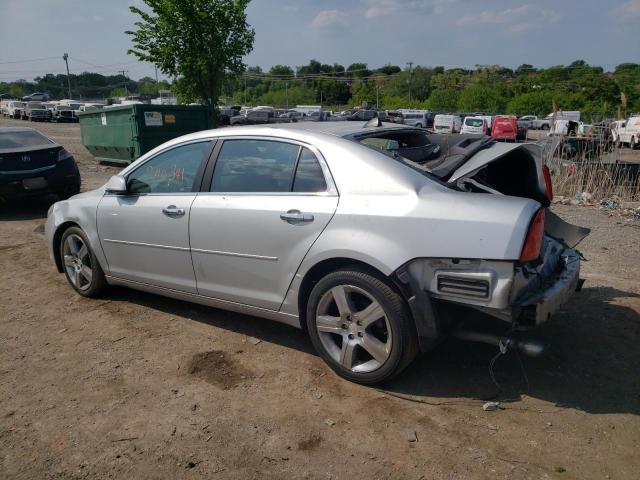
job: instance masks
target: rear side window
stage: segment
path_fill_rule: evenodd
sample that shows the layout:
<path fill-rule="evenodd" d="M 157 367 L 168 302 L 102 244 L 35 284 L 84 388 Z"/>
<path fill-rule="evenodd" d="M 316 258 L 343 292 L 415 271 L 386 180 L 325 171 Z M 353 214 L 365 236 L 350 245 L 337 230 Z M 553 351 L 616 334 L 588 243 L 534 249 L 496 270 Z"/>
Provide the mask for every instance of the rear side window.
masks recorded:
<path fill-rule="evenodd" d="M 326 191 L 327 186 L 322 169 L 316 156 L 307 148 L 303 148 L 300 154 L 294 180 L 293 189 L 294 192 L 310 192 L 310 193 Z"/>
<path fill-rule="evenodd" d="M 297 145 L 277 141 L 257 140 L 225 140 L 216 162 L 212 183 L 211 191 L 216 192 L 290 192 L 292 179 L 300 149 Z"/>

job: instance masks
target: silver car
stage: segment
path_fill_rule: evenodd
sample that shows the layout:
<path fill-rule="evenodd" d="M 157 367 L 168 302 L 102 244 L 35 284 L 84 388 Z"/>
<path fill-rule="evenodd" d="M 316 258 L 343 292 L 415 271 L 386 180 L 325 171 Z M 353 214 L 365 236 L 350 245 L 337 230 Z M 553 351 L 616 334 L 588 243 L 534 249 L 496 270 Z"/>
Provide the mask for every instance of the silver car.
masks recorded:
<path fill-rule="evenodd" d="M 366 124 L 350 122 L 305 122 L 267 126 L 245 126 L 199 132 L 172 140 L 151 151 L 116 175 L 103 187 L 54 204 L 47 215 L 46 236 L 52 260 L 78 294 L 88 297 L 98 296 L 107 285 L 118 285 L 283 322 L 306 330 L 320 356 L 342 377 L 365 384 L 382 382 L 401 372 L 419 352 L 433 349 L 448 332 L 471 339 L 516 346 L 510 337 L 470 331 L 462 322 L 475 315 L 494 320 L 507 331 L 537 325 L 547 320 L 579 285 L 580 256 L 573 248 L 586 232 L 563 222 L 549 211 L 550 182 L 543 170 L 541 154 L 537 145 L 496 143 L 488 138 L 429 136 L 423 129 L 381 123 L 376 118 Z"/>

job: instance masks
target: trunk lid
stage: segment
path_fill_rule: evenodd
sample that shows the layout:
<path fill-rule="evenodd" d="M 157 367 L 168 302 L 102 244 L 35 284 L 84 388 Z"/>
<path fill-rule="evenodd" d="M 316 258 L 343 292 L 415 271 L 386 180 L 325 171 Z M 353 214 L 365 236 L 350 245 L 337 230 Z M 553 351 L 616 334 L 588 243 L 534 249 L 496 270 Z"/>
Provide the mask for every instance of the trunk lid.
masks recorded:
<path fill-rule="evenodd" d="M 12 149 L 11 152 L 0 150 L 0 174 L 5 174 L 18 173 L 40 169 L 55 165 L 57 161 L 59 150 L 63 147 L 57 146 L 53 146 L 45 148 L 34 148 Z"/>

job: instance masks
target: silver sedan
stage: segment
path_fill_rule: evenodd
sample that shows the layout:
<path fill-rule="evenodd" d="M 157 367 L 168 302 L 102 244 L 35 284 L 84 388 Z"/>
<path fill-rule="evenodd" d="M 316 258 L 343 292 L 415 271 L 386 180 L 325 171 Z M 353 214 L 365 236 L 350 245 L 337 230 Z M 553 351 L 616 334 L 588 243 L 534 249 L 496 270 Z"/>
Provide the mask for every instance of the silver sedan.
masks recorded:
<path fill-rule="evenodd" d="M 518 327 L 532 327 L 548 319 L 579 285 L 580 256 L 573 247 L 587 232 L 563 222 L 548 210 L 551 185 L 537 145 L 495 143 L 486 137 L 432 136 L 421 129 L 381 123 L 376 119 L 365 124 L 334 122 L 237 127 L 195 133 L 168 142 L 141 157 L 100 188 L 52 205 L 47 217 L 46 234 L 52 260 L 78 294 L 89 297 L 99 296 L 108 285 L 118 285 L 283 322 L 307 331 L 320 356 L 340 375 L 353 381 L 368 384 L 382 382 L 401 372 L 419 352 L 434 349 L 446 334 L 515 347 L 516 340 L 467 330 L 463 323 L 472 313 L 494 319 L 508 331 Z"/>

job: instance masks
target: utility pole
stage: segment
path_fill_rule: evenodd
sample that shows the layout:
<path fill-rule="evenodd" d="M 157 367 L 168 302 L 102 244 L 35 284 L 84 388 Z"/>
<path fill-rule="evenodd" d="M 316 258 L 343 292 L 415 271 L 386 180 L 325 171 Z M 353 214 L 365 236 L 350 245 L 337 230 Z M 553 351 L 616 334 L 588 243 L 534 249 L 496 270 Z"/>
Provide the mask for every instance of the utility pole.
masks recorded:
<path fill-rule="evenodd" d="M 63 60 L 65 61 L 66 65 L 67 76 L 68 90 L 68 96 L 70 100 L 71 98 L 71 91 L 70 78 L 68 62 L 68 53 L 64 53 L 63 56 Z"/>
<path fill-rule="evenodd" d="M 157 65 L 154 65 L 155 71 L 155 79 L 157 85 L 158 82 L 158 74 Z"/>
<path fill-rule="evenodd" d="M 379 86 L 377 82 L 376 83 L 376 109 L 379 109 Z"/>
<path fill-rule="evenodd" d="M 288 94 L 288 83 L 289 82 L 285 81 L 285 91 L 286 103 L 286 107 L 287 111 L 289 109 Z"/>
<path fill-rule="evenodd" d="M 409 102 L 411 102 L 411 97 L 412 77 L 412 68 L 413 62 L 409 61 L 411 62 L 407 62 L 407 64 L 409 68 L 409 78 L 408 82 L 409 90 Z"/>
<path fill-rule="evenodd" d="M 247 104 L 247 77 L 245 72 L 244 77 L 244 106 L 248 105 Z"/>
<path fill-rule="evenodd" d="M 129 96 L 128 87 L 127 85 L 128 81 L 126 74 L 129 71 L 123 70 L 119 71 L 123 76 L 125 80 L 124 79 L 123 85 L 125 89 L 126 94 L 127 98 Z"/>

